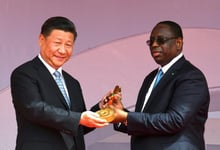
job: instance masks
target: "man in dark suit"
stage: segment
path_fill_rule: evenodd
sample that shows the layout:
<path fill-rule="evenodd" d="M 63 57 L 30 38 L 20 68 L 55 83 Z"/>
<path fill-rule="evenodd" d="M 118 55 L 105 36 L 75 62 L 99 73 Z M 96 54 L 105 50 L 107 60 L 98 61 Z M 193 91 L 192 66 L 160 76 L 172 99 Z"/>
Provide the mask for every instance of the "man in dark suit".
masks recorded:
<path fill-rule="evenodd" d="M 83 135 L 96 128 L 108 125 L 105 119 L 100 119 L 98 115 L 91 111 L 86 111 L 85 105 L 81 88 L 79 82 L 66 72 L 62 70 L 62 65 L 69 60 L 72 54 L 74 45 L 77 35 L 76 29 L 72 21 L 64 17 L 57 16 L 49 18 L 42 26 L 39 38 L 40 54 L 32 60 L 21 65 L 14 70 L 11 76 L 11 90 L 14 107 L 16 112 L 17 126 L 17 133 L 16 150 L 85 150 L 84 138 Z M 55 70 L 58 75 L 54 74 Z M 59 83 L 56 83 L 57 79 Z M 59 89 L 61 86 L 62 90 Z"/>
<path fill-rule="evenodd" d="M 150 38 L 147 42 L 152 56 L 156 63 L 160 65 L 158 69 L 156 69 L 146 76 L 146 77 L 139 92 L 135 108 L 135 112 L 126 111 L 119 99 L 115 100 L 111 107 L 115 109 L 116 113 L 116 118 L 113 122 L 116 130 L 127 133 L 131 136 L 131 150 L 205 150 L 204 133 L 205 123 L 207 119 L 210 97 L 206 79 L 202 72 L 188 61 L 184 57 L 182 52 L 183 44 L 183 36 L 181 27 L 177 23 L 170 21 L 164 21 L 158 23 L 153 29 L 151 33 Z M 157 72 L 161 72 L 159 70 L 163 71 L 161 80 L 156 84 Z"/>

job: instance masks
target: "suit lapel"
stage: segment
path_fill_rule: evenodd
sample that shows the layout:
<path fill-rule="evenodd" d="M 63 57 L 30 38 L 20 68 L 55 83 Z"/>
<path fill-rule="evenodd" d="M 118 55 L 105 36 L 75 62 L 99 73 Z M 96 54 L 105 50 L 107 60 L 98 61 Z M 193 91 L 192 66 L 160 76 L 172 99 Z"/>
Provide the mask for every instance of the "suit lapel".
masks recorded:
<path fill-rule="evenodd" d="M 61 92 L 55 81 L 51 75 L 49 71 L 40 60 L 37 56 L 36 58 L 34 58 L 33 62 L 36 69 L 38 70 L 39 74 L 40 77 L 38 78 L 41 78 L 43 82 L 47 83 L 47 87 L 45 87 L 45 89 L 49 89 L 55 93 L 56 93 L 62 103 L 65 107 L 66 109 L 70 109 L 69 108 L 64 98 L 64 97 Z M 72 150 L 75 145 L 74 138 L 70 135 L 66 134 L 61 131 L 60 132 L 61 136 L 63 137 L 64 141 L 68 148 L 68 150 Z M 52 96 L 51 98 L 53 98 Z"/>
<path fill-rule="evenodd" d="M 171 80 L 178 74 L 179 70 L 184 62 L 186 61 L 184 56 L 181 58 L 172 66 L 168 70 L 161 79 L 157 86 L 153 89 L 146 105 L 145 106 L 144 110 L 142 111 L 146 111 L 150 106 L 153 100 L 154 102 L 155 98 L 155 96 L 156 98 L 158 94 L 159 95 L 161 90 L 163 90 L 168 83 L 169 85 L 170 80 Z M 153 80 L 152 77 L 153 75 L 153 79 L 154 78 L 156 74 L 155 72 L 152 76 L 151 74 L 151 82 L 147 85 L 147 89 L 149 88 L 152 81 Z M 144 99 L 145 101 L 145 97 L 146 93 L 143 97 L 144 97 L 142 101 L 142 102 L 143 103 Z M 143 104 L 141 106 L 142 108 Z"/>
<path fill-rule="evenodd" d="M 46 88 L 45 86 L 45 89 L 50 89 L 52 91 L 54 91 L 55 95 L 56 93 L 62 103 L 65 107 L 65 108 L 69 109 L 69 108 L 64 98 L 64 97 L 61 92 L 55 81 L 49 71 L 40 60 L 37 56 L 33 61 L 39 73 L 40 78 L 44 81 L 42 82 L 48 83 L 47 85 L 49 86 Z"/>
<path fill-rule="evenodd" d="M 156 69 L 150 73 L 145 79 L 143 83 L 139 93 L 137 102 L 135 107 L 135 111 L 140 112 L 143 106 L 145 99 L 145 97 L 152 82 L 157 72 L 157 69 Z"/>
<path fill-rule="evenodd" d="M 79 91 L 75 91 L 77 90 L 76 86 L 77 88 L 76 81 L 75 83 L 71 76 L 70 75 L 64 71 L 63 70 L 63 74 L 66 84 L 69 95 L 69 96 L 71 103 L 71 110 L 75 111 L 79 111 L 78 107 L 79 107 L 83 104 L 79 103 L 81 102 L 80 98 L 82 98 L 77 95 L 80 94 Z"/>
<path fill-rule="evenodd" d="M 147 103 L 143 111 L 146 111 L 150 106 L 153 101 L 155 101 L 155 98 L 159 96 L 157 95 L 160 95 L 161 89 L 162 91 L 164 87 L 165 89 L 165 87 L 169 82 L 170 80 L 173 76 L 168 72 L 166 72 L 163 77 L 158 84 L 152 91 Z"/>
<path fill-rule="evenodd" d="M 65 82 L 67 89 L 68 95 L 69 93 L 69 97 L 71 104 L 70 108 L 72 111 L 72 107 L 73 105 L 72 106 L 73 101 L 71 100 L 73 100 L 73 96 L 72 95 L 73 89 L 70 88 L 73 86 L 69 78 L 68 74 L 64 71 L 62 71 L 62 72 Z"/>

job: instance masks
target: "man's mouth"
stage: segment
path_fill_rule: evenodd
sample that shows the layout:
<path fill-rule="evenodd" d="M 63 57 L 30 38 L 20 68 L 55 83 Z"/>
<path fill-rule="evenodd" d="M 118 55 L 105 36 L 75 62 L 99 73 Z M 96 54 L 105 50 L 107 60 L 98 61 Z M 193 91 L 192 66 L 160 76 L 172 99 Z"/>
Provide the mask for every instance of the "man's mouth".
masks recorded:
<path fill-rule="evenodd" d="M 57 59 L 65 59 L 65 57 L 63 56 L 56 56 Z"/>
<path fill-rule="evenodd" d="M 152 56 L 154 57 L 158 57 L 159 56 L 161 52 L 159 51 L 152 51 Z"/>

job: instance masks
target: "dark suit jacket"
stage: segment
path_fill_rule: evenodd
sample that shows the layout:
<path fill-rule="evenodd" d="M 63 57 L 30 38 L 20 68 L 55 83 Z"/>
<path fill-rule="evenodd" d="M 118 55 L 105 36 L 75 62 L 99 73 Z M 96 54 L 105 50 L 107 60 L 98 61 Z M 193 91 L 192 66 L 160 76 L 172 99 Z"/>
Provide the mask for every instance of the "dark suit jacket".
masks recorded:
<path fill-rule="evenodd" d="M 128 122 L 128 127 L 123 124 L 119 127 L 115 125 L 115 129 L 127 133 L 131 136 L 131 150 L 204 150 L 205 146 L 203 134 L 204 134 L 204 125 L 206 121 L 210 99 L 207 83 L 203 73 L 183 57 L 175 63 L 164 75 L 156 87 L 154 88 L 142 113 L 140 113 L 147 91 L 157 72 L 157 70 L 155 70 L 148 75 L 145 79 L 140 90 L 135 108 L 135 112 L 129 112 L 127 120 Z"/>
<path fill-rule="evenodd" d="M 38 56 L 32 60 L 20 66 L 14 70 L 11 76 L 11 91 L 14 105 L 16 113 L 17 125 L 17 133 L 16 150 L 84 150 L 85 148 L 84 139 L 83 135 L 93 129 L 87 128 L 79 125 L 80 115 L 81 117 L 81 112 L 85 111 L 86 109 L 81 89 L 79 82 L 72 77 L 63 70 L 63 74 L 72 104 L 71 108 L 68 108 L 63 96 L 58 87 L 55 81 L 51 75 L 48 70 L 39 59 Z"/>

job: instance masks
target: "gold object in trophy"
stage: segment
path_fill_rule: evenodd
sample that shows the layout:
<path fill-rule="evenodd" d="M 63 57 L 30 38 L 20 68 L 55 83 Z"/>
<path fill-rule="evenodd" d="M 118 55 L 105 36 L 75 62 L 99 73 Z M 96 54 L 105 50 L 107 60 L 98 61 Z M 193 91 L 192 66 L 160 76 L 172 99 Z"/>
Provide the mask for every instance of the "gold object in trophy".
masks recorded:
<path fill-rule="evenodd" d="M 114 97 L 113 98 L 114 94 L 117 94 L 121 92 L 121 88 L 117 85 L 116 85 L 113 91 L 113 93 L 112 93 L 106 97 L 106 100 L 105 98 L 104 102 L 106 105 L 107 103 L 107 107 L 96 112 L 97 113 L 100 115 L 100 118 L 108 120 L 107 121 L 107 122 L 111 122 L 113 121 L 115 117 L 114 110 L 109 107 L 108 106 L 109 105 L 111 105 L 113 103 Z"/>
<path fill-rule="evenodd" d="M 106 122 L 112 122 L 113 121 L 115 117 L 114 114 L 114 110 L 108 107 L 105 108 L 100 110 L 95 113 L 97 113 L 101 116 L 99 117 L 108 121 Z"/>

